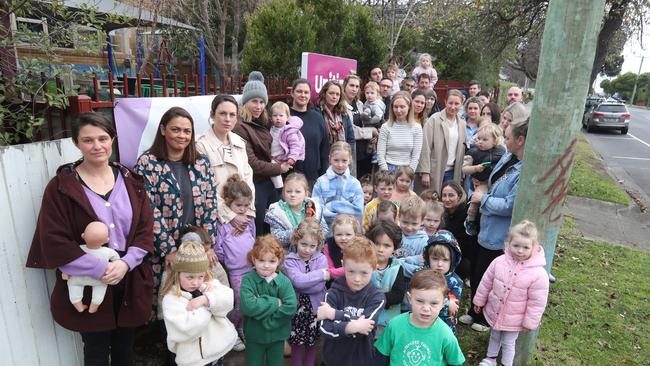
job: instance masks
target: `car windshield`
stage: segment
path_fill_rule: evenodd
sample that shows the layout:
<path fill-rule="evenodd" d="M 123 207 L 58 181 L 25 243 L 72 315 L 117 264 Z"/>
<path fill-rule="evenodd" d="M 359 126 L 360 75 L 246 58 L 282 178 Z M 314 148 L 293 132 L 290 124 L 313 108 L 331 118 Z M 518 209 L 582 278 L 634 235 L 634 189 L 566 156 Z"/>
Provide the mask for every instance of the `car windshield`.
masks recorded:
<path fill-rule="evenodd" d="M 626 109 L 624 105 L 601 105 L 598 107 L 598 111 L 602 112 L 613 113 L 627 113 Z"/>

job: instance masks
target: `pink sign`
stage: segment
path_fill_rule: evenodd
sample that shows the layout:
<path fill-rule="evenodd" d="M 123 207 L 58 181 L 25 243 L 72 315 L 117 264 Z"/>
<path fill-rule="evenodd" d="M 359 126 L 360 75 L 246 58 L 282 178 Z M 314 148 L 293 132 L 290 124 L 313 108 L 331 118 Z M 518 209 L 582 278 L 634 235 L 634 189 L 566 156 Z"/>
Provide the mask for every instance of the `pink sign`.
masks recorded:
<path fill-rule="evenodd" d="M 341 84 L 346 76 L 351 73 L 356 73 L 357 65 L 357 61 L 352 59 L 306 52 L 302 52 L 301 77 L 306 79 L 312 84 L 312 102 L 315 102 L 322 87 L 328 80 L 338 80 Z"/>

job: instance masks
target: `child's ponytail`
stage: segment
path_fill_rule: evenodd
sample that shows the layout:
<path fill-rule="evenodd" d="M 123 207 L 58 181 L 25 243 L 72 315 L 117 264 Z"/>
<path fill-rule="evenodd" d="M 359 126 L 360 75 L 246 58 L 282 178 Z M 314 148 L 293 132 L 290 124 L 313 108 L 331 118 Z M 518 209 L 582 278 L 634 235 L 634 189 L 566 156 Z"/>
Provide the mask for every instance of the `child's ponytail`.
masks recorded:
<path fill-rule="evenodd" d="M 233 201 L 241 197 L 252 199 L 253 196 L 252 191 L 248 184 L 244 182 L 239 174 L 236 173 L 229 176 L 226 181 L 222 186 L 221 193 L 226 205 L 230 205 Z"/>

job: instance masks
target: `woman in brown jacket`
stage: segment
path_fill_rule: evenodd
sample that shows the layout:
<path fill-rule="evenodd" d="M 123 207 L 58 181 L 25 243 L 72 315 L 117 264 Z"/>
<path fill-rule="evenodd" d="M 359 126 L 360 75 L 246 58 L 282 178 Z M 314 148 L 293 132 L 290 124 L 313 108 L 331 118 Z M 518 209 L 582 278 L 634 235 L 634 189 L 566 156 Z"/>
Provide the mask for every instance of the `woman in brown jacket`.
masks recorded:
<path fill-rule="evenodd" d="M 272 162 L 271 145 L 273 140 L 268 127 L 269 117 L 265 108 L 268 102 L 268 97 L 262 73 L 253 71 L 244 87 L 241 99 L 240 120 L 232 131 L 238 135 L 246 141 L 246 148 L 249 164 L 253 171 L 253 180 L 255 191 L 255 208 L 256 214 L 255 223 L 257 236 L 270 233 L 269 224 L 264 223 L 265 213 L 270 204 L 278 201 L 279 195 L 271 180 L 271 177 L 285 173 L 290 169 L 289 163 L 276 164 Z"/>
<path fill-rule="evenodd" d="M 423 143 L 418 166 L 416 170 L 420 178 L 416 183 L 416 191 L 431 188 L 440 194 L 440 189 L 443 182 L 453 180 L 460 183 L 462 179 L 462 167 L 466 146 L 466 123 L 458 113 L 464 99 L 462 93 L 456 89 L 448 90 L 446 104 L 443 110 L 432 115 L 423 126 Z"/>
<path fill-rule="evenodd" d="M 112 144 L 116 134 L 110 122 L 99 113 L 87 112 L 80 115 L 72 130 L 72 139 L 83 155 L 82 160 L 59 167 L 56 175 L 48 184 L 44 193 L 36 229 L 27 261 L 27 267 L 34 268 L 56 269 L 56 281 L 51 297 L 51 310 L 54 320 L 63 327 L 80 333 L 84 344 L 84 365 L 109 365 L 109 357 L 112 365 L 132 365 L 135 327 L 145 324 L 151 316 L 152 292 L 153 281 L 149 255 L 153 250 L 153 216 L 142 178 L 120 164 L 109 161 L 112 151 Z M 69 300 L 68 287 L 62 278 L 62 274 L 93 277 L 108 285 L 106 296 L 96 313 L 78 312 Z M 121 259 L 107 264 L 84 252 L 79 245 L 84 244 L 81 234 L 91 221 L 101 221 L 109 227 L 109 241 L 106 245 L 120 254 Z M 89 305 L 91 296 L 90 287 L 85 288 L 83 303 Z"/>

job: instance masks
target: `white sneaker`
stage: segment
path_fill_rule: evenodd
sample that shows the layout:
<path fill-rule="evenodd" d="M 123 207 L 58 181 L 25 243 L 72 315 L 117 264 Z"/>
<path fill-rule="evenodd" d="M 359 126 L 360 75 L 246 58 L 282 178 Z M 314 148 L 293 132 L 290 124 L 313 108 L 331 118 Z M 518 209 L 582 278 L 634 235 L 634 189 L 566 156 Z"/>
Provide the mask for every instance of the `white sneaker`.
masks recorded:
<path fill-rule="evenodd" d="M 490 327 L 483 325 L 479 323 L 473 323 L 471 327 L 474 330 L 478 332 L 486 332 L 490 330 Z"/>
<path fill-rule="evenodd" d="M 497 364 L 495 359 L 488 358 L 484 358 L 479 364 L 478 366 L 496 366 Z"/>
<path fill-rule="evenodd" d="M 238 337 L 237 340 L 236 344 L 234 345 L 232 349 L 237 352 L 240 352 L 245 350 L 245 345 L 241 338 Z"/>
<path fill-rule="evenodd" d="M 472 316 L 468 314 L 466 314 L 459 317 L 458 320 L 460 322 L 467 325 L 472 325 L 474 322 L 474 320 Z"/>

